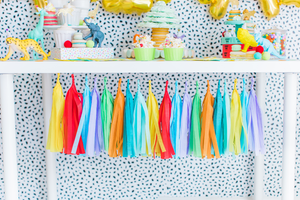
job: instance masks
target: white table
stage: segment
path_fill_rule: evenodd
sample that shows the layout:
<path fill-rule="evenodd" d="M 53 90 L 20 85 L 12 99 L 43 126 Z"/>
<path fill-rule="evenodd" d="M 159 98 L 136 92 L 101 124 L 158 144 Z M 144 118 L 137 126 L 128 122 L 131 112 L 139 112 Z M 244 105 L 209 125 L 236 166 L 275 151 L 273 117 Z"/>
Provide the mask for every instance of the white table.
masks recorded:
<path fill-rule="evenodd" d="M 43 78 L 43 96 L 45 128 L 45 147 L 47 137 L 51 112 L 52 100 L 52 84 L 51 73 L 128 73 L 133 72 L 138 73 L 149 72 L 147 73 L 166 72 L 172 73 L 181 72 L 187 73 L 198 72 L 202 73 L 215 72 L 257 72 L 257 86 L 256 91 L 258 99 L 264 114 L 265 96 L 265 73 L 270 72 L 284 72 L 284 122 L 283 149 L 282 200 L 294 200 L 294 194 L 295 143 L 296 112 L 297 80 L 297 73 L 300 73 L 300 62 L 296 61 L 239 61 L 233 62 L 199 61 L 186 61 L 176 62 L 154 61 L 149 62 L 127 61 L 91 62 L 60 62 L 51 60 L 43 62 L 35 62 L 31 61 L 23 62 L 16 61 L 0 62 L 1 86 L 1 97 L 2 123 L 3 145 L 4 176 L 5 188 L 5 200 L 18 200 L 18 194 L 17 167 L 15 119 L 13 74 L 28 73 L 41 73 Z M 57 200 L 55 154 L 51 153 L 47 150 L 46 155 L 48 200 Z M 255 192 L 254 200 L 260 200 L 265 199 L 263 190 L 264 160 L 264 156 L 255 156 L 255 184 L 254 188 Z"/>

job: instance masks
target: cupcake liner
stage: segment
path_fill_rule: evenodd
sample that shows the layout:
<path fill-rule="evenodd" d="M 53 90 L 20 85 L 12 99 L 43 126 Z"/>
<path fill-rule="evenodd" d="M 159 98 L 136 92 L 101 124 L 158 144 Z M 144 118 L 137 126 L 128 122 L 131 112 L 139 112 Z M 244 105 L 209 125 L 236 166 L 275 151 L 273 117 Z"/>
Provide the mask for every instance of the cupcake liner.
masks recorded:
<path fill-rule="evenodd" d="M 184 50 L 184 48 L 164 48 L 164 52 L 165 60 L 168 61 L 181 61 L 183 56 Z"/>
<path fill-rule="evenodd" d="M 155 56 L 155 48 L 134 48 L 134 52 L 136 60 L 139 61 L 149 61 L 154 60 Z"/>

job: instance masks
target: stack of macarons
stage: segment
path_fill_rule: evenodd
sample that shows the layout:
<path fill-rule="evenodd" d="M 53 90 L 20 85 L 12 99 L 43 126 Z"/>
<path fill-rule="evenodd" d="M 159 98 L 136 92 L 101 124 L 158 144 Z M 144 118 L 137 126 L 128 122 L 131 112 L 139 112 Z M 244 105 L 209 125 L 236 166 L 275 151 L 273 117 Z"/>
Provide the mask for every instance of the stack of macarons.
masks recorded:
<path fill-rule="evenodd" d="M 44 26 L 53 26 L 58 25 L 57 17 L 56 14 L 56 10 L 54 6 L 53 7 L 52 3 L 49 3 L 46 7 L 45 9 L 48 14 L 47 16 L 44 16 Z"/>
<path fill-rule="evenodd" d="M 86 42 L 87 41 L 83 40 L 83 36 L 82 33 L 75 33 L 73 37 L 72 43 L 72 47 L 75 48 L 86 48 Z"/>
<path fill-rule="evenodd" d="M 233 10 L 229 11 L 229 16 L 228 21 L 233 21 L 235 17 L 239 17 L 240 19 L 241 11 L 239 10 Z"/>

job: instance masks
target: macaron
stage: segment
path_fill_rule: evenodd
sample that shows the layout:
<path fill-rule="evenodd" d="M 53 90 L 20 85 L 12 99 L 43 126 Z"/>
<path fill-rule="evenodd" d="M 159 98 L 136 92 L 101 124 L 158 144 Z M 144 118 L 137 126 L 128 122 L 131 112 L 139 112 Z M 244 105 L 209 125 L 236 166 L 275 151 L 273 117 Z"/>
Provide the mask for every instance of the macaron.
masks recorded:
<path fill-rule="evenodd" d="M 86 41 L 84 40 L 72 40 L 72 47 L 75 48 L 86 48 Z"/>

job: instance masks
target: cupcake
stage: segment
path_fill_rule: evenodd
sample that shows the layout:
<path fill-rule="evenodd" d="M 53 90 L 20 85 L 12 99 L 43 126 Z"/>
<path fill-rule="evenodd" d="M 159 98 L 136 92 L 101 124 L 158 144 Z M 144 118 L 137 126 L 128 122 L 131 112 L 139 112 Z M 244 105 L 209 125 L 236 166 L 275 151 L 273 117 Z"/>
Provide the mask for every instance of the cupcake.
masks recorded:
<path fill-rule="evenodd" d="M 72 43 L 72 47 L 75 48 L 86 48 L 86 42 L 87 41 L 83 40 L 83 34 L 81 33 L 75 33 L 73 37 Z"/>
<path fill-rule="evenodd" d="M 168 33 L 167 37 L 164 42 L 161 46 L 164 48 L 164 52 L 165 60 L 170 61 L 178 61 L 182 60 L 184 52 L 185 44 L 182 39 L 182 38 L 186 36 L 182 35 L 184 36 L 179 37 L 174 34 L 174 37 L 169 34 Z"/>
<path fill-rule="evenodd" d="M 53 26 L 58 25 L 58 22 L 56 14 L 56 10 L 54 6 L 51 4 L 53 3 L 49 3 L 45 8 L 45 9 L 48 14 L 47 16 L 44 16 L 44 26 Z"/>
<path fill-rule="evenodd" d="M 134 48 L 134 54 L 137 61 L 147 61 L 154 60 L 155 56 L 155 52 L 154 43 L 155 42 L 151 41 L 151 37 L 147 35 L 145 36 L 140 36 L 136 37 L 136 43 L 133 44 Z"/>

